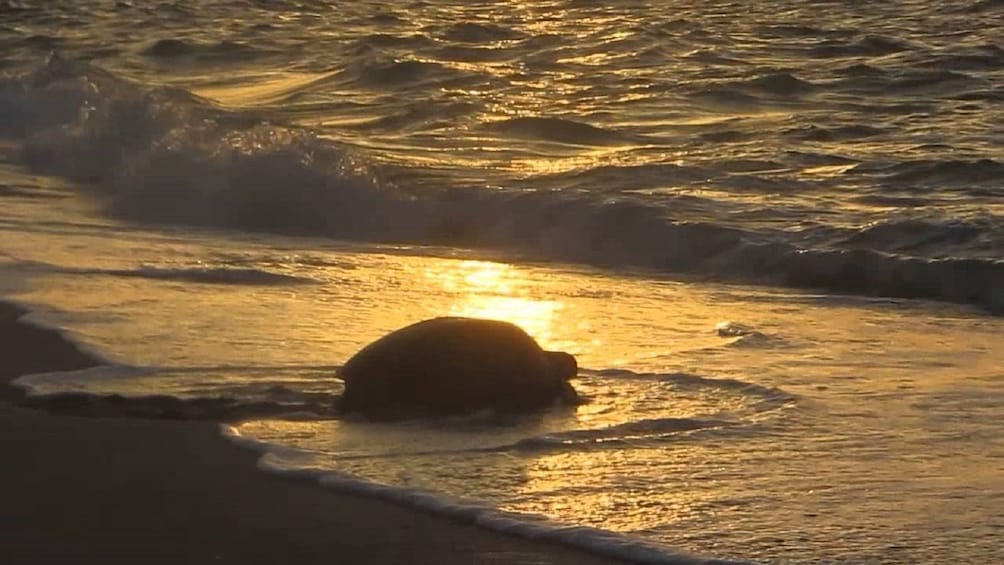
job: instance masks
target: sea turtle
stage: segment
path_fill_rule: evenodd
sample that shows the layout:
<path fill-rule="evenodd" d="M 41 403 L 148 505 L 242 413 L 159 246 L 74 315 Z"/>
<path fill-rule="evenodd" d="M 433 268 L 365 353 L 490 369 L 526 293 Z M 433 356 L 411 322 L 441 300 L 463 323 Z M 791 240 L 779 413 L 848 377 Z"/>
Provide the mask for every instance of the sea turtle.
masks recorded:
<path fill-rule="evenodd" d="M 440 317 L 416 323 L 390 333 L 360 350 L 337 373 L 346 386 L 339 406 L 344 413 L 359 413 L 371 419 L 399 419 L 419 416 L 457 414 L 489 409 L 501 412 L 528 412 L 551 406 L 558 400 L 573 404 L 578 398 L 568 380 L 576 375 L 578 365 L 572 355 L 562 352 L 544 351 L 525 331 L 513 324 L 501 321 L 458 317 Z"/>

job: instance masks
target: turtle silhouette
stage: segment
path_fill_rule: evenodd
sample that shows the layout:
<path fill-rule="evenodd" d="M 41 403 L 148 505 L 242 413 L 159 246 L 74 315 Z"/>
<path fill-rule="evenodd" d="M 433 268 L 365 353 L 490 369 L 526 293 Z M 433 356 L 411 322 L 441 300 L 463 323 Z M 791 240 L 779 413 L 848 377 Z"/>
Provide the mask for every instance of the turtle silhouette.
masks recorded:
<path fill-rule="evenodd" d="M 442 317 L 419 322 L 397 330 L 364 347 L 339 370 L 337 376 L 344 381 L 345 389 L 339 406 L 344 414 L 358 413 L 368 418 L 387 420 L 468 413 L 488 409 L 504 413 L 532 412 L 546 408 L 558 402 L 573 404 L 579 399 L 568 380 L 577 374 L 577 360 L 568 353 L 543 350 L 525 331 L 513 324 L 504 321 L 457 317 Z"/>

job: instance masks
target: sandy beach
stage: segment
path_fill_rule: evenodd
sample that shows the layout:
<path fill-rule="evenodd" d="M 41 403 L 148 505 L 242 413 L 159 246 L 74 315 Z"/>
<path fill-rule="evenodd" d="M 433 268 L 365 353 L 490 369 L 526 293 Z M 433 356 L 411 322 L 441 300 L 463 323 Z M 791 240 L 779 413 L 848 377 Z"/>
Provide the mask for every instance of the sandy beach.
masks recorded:
<path fill-rule="evenodd" d="M 5 451 L 1 485 L 0 562 L 11 565 L 54 563 L 319 563 L 330 564 L 381 563 L 472 563 L 583 564 L 611 562 L 570 549 L 511 537 L 379 501 L 326 491 L 314 485 L 267 476 L 255 468 L 256 454 L 222 440 L 214 423 L 59 415 L 24 407 L 21 391 L 5 384 L 23 373 L 77 369 L 93 365 L 94 361 L 54 332 L 16 322 L 24 311 L 0 302 L 0 339 L 4 343 L 0 375 L 0 438 Z"/>

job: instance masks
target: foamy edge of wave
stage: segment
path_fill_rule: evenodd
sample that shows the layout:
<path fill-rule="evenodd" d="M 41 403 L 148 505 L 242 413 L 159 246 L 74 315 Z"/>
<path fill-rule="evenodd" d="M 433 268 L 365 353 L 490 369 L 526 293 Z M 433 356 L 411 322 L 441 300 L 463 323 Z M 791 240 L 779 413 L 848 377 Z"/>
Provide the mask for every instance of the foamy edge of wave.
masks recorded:
<path fill-rule="evenodd" d="M 390 183 L 353 148 L 306 128 L 273 124 L 262 115 L 233 115 L 185 91 L 146 87 L 92 66 L 54 57 L 40 67 L 0 74 L 0 116 L 0 137 L 15 139 L 22 164 L 32 171 L 73 178 L 101 196 L 108 213 L 142 223 L 191 225 L 379 243 L 449 246 L 500 252 L 519 258 L 646 270 L 692 278 L 821 290 L 831 293 L 934 300 L 976 305 L 998 315 L 1004 313 L 1004 294 L 995 291 L 1004 277 L 1004 260 L 979 256 L 949 257 L 894 253 L 855 245 L 854 241 L 807 244 L 797 238 L 719 223 L 670 218 L 667 208 L 628 196 L 614 199 L 571 191 L 423 191 Z M 996 160 L 981 164 L 974 179 L 990 182 L 1003 171 Z M 869 245 L 884 247 L 900 230 L 873 230 Z M 996 222 L 972 225 L 975 235 L 992 234 Z M 941 237 L 944 226 L 932 224 L 925 239 Z M 969 167 L 962 161 L 945 164 L 951 172 Z M 544 119 L 528 123 L 536 130 Z"/>
<path fill-rule="evenodd" d="M 42 319 L 44 308 L 38 305 L 25 301 L 16 300 L 7 296 L 1 296 L 0 301 L 4 302 L 24 311 L 25 313 L 17 318 L 17 322 L 56 333 L 60 338 L 69 343 L 84 355 L 91 358 L 101 367 L 108 367 L 125 366 L 112 359 L 102 351 L 82 341 L 65 328 Z M 11 382 L 16 384 L 28 375 L 23 375 Z"/>
<path fill-rule="evenodd" d="M 224 267 L 180 267 L 174 268 L 143 265 L 136 268 L 112 269 L 78 269 L 62 268 L 62 271 L 71 274 L 88 274 L 113 276 L 131 278 L 141 278 L 173 282 L 189 282 L 203 284 L 213 284 L 247 286 L 270 286 L 304 284 L 314 284 L 319 281 L 305 277 L 274 272 L 263 269 Z"/>
<path fill-rule="evenodd" d="M 22 375 L 11 381 L 11 384 L 20 388 L 30 397 L 47 397 L 65 394 L 65 391 L 50 391 L 44 389 L 52 381 L 60 382 L 51 386 L 75 386 L 82 389 L 81 383 L 90 380 L 113 380 L 137 378 L 154 371 L 143 368 L 111 363 L 103 363 L 95 366 L 77 370 L 33 373 Z M 86 355 L 91 356 L 92 347 L 86 351 L 80 350 Z M 96 396 L 89 392 L 81 392 L 80 394 Z M 76 347 L 78 342 L 72 341 Z"/>
<path fill-rule="evenodd" d="M 704 558 L 679 552 L 654 542 L 593 527 L 562 524 L 545 517 L 506 511 L 480 503 L 462 500 L 423 490 L 377 483 L 343 473 L 311 467 L 293 468 L 282 464 L 283 455 L 296 457 L 304 454 L 301 450 L 281 447 L 246 436 L 233 426 L 220 424 L 220 432 L 223 437 L 237 445 L 261 453 L 256 466 L 264 472 L 286 478 L 312 482 L 333 491 L 375 498 L 417 510 L 443 516 L 505 534 L 567 546 L 605 557 L 637 563 L 656 565 L 750 565 L 754 562 Z"/>

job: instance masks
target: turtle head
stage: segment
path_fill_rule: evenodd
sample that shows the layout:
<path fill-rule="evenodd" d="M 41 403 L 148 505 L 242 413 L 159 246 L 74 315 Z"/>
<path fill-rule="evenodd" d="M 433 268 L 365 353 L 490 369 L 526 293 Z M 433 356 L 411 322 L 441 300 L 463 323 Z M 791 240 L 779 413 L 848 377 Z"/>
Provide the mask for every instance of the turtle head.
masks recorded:
<path fill-rule="evenodd" d="M 565 352 L 549 351 L 544 351 L 551 369 L 551 375 L 561 380 L 568 380 L 576 376 L 578 371 L 578 367 L 576 359 L 571 355 Z"/>

